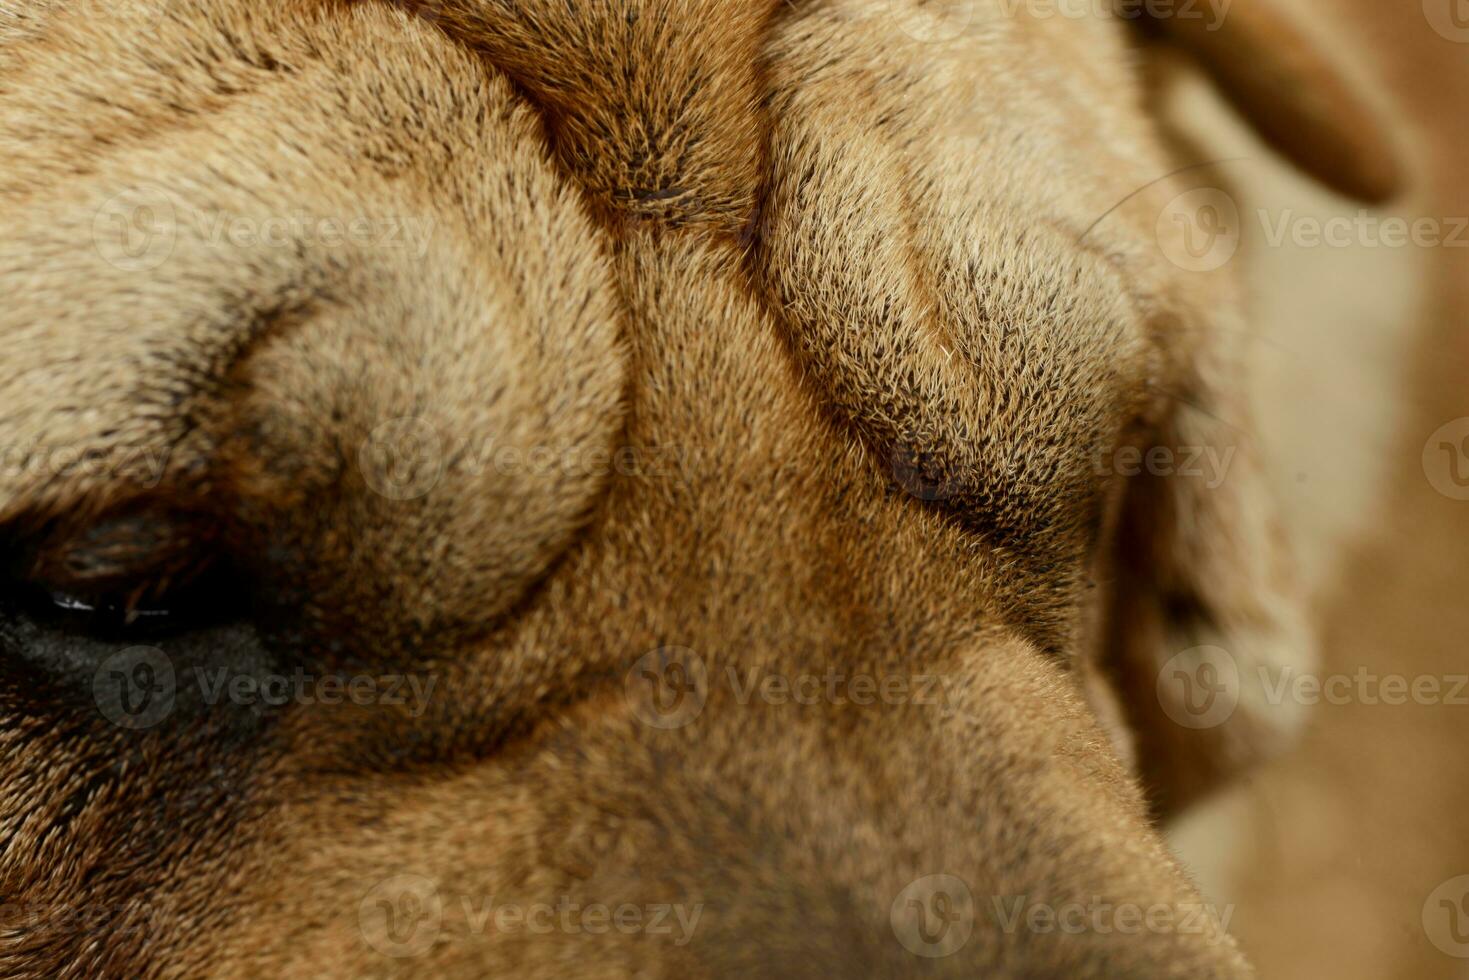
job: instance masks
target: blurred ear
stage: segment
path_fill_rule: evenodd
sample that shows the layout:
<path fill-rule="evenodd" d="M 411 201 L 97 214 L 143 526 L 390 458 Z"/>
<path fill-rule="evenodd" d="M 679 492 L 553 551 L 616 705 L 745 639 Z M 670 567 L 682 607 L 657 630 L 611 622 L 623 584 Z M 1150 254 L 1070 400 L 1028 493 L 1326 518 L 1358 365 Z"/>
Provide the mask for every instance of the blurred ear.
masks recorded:
<path fill-rule="evenodd" d="M 1160 816 L 1176 811 L 1239 772 L 1291 745 L 1305 717 L 1302 705 L 1291 698 L 1291 681 L 1314 666 L 1315 650 L 1303 597 L 1293 572 L 1288 530 L 1279 520 L 1245 391 L 1242 366 L 1229 345 L 1242 331 L 1218 312 L 1207 328 L 1213 341 L 1189 354 L 1189 364 L 1159 392 L 1168 406 L 1161 424 L 1134 439 L 1126 450 L 1140 463 L 1119 468 L 1138 475 L 1123 477 L 1099 580 L 1105 585 L 1102 666 L 1117 688 L 1134 737 L 1138 769 Z"/>
<path fill-rule="evenodd" d="M 1211 75 L 1224 94 L 1264 138 L 1308 174 L 1339 192 L 1375 204 L 1396 195 L 1401 183 L 1401 172 L 1383 119 L 1312 33 L 1302 29 L 1284 8 L 1285 0 L 1239 0 L 1224 4 L 1216 15 L 1200 10 L 1189 16 L 1180 8 L 1169 7 L 1170 16 L 1146 16 L 1152 5 L 1143 2 L 1144 26 L 1159 33 L 1189 52 Z M 1140 5 L 1121 0 L 1122 8 L 1130 12 Z"/>

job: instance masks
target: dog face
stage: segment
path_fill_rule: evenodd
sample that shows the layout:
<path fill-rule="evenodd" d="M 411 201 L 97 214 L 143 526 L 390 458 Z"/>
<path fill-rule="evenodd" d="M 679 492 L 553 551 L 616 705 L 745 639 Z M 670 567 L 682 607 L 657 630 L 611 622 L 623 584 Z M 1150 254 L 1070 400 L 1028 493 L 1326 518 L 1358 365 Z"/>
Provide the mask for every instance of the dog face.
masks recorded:
<path fill-rule="evenodd" d="M 976 3 L 959 22 L 916 4 L 837 2 L 804 5 L 640 2 L 576 13 L 561 4 L 281 5 L 214 1 L 90 10 L 65 4 L 1 6 L 4 369 L 0 371 L 0 513 L 11 574 L 0 622 L 0 890 L 15 924 L 0 932 L 0 961 L 15 975 L 377 974 L 442 976 L 773 972 L 816 961 L 839 975 L 1238 976 L 1248 968 L 1152 829 L 1149 803 L 1174 806 L 1268 747 L 1288 725 L 1234 677 L 1229 718 L 1190 728 L 1157 683 L 1161 665 L 1214 643 L 1267 668 L 1305 647 L 1230 352 L 1241 314 L 1232 283 L 1168 260 L 1198 228 L 1157 219 L 1183 188 L 1132 77 L 1125 26 L 1110 17 L 1046 20 Z M 1130 479 L 1112 460 L 1154 447 L 1236 452 L 1228 479 L 1208 488 L 1164 472 Z"/>

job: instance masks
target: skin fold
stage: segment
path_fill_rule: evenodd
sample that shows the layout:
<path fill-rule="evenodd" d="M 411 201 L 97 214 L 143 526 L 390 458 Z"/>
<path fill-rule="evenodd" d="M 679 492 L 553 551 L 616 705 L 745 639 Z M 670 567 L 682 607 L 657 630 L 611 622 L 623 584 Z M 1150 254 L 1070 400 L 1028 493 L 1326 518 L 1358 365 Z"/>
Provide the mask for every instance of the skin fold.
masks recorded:
<path fill-rule="evenodd" d="M 1110 17 L 1038 18 L 998 3 L 973 3 L 962 22 L 907 0 L 441 3 L 142 1 L 116 6 L 0 2 L 0 448 L 0 521 L 15 579 L 0 614 L 0 897 L 19 928 L 0 929 L 4 976 L 755 976 L 1220 977 L 1253 976 L 1226 926 L 1164 844 L 1157 822 L 1293 739 L 1299 712 L 1263 697 L 1263 681 L 1313 661 L 1315 644 L 1256 419 L 1241 338 L 1249 315 L 1237 268 L 1185 269 L 1191 226 L 1159 219 L 1171 202 L 1220 178 L 1182 165 L 1147 93 L 1138 26 Z M 229 612 L 142 643 L 59 628 L 19 596 L 128 593 L 126 616 L 227 569 Z M 1203 647 L 1230 651 L 1229 717 L 1201 728 L 1176 721 L 1192 694 L 1158 678 Z M 1372 146 L 1370 120 L 1334 80 L 1303 112 Z M 1216 480 L 1116 463 L 1156 447 L 1216 462 Z M 1332 174 L 1308 159 L 1312 175 L 1372 194 L 1395 170 Z M 144 682 L 167 702 L 140 724 L 129 684 Z M 1278 69 L 1307 91 L 1324 66 L 1287 58 Z M 1269 59 L 1275 27 L 1250 15 L 1248 39 Z"/>

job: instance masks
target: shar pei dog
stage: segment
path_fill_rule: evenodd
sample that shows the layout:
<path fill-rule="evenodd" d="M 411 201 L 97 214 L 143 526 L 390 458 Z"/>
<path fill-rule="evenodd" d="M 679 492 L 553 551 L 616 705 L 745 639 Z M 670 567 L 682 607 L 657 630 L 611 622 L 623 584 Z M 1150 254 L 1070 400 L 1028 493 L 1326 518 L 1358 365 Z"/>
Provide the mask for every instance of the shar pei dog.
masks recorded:
<path fill-rule="evenodd" d="M 393 976 L 670 976 L 1243 977 L 1249 962 L 1163 841 L 1161 822 L 1292 738 L 1300 715 L 1263 697 L 1260 680 L 1313 657 L 1288 531 L 1277 516 L 1240 353 L 1251 315 L 1239 273 L 1217 264 L 1220 169 L 1188 165 L 1154 98 L 1170 58 L 1203 72 L 1301 174 L 1363 200 L 1393 194 L 1398 166 L 1368 104 L 1299 25 L 1265 0 L 1219 9 L 1137 3 L 1052 18 L 1017 0 L 444 0 L 3 0 L 0 4 L 0 518 L 0 973 L 6 977 Z"/>

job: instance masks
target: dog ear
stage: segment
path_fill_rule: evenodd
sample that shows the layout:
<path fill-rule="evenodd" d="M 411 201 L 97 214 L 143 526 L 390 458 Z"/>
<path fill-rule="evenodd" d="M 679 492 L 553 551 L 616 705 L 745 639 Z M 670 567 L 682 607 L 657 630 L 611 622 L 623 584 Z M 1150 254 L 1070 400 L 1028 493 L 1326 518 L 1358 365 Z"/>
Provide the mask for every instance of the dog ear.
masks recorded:
<path fill-rule="evenodd" d="M 1189 17 L 1181 9 L 1144 17 L 1142 24 L 1184 48 L 1207 70 L 1233 105 L 1265 138 L 1305 172 L 1335 190 L 1372 204 L 1393 197 L 1401 182 L 1401 172 L 1382 119 L 1349 78 L 1321 51 L 1320 42 L 1282 9 L 1282 0 L 1248 0 L 1223 6 L 1219 20 L 1199 12 Z M 1151 3 L 1141 3 L 1145 12 L 1152 9 Z"/>
<path fill-rule="evenodd" d="M 1317 655 L 1304 591 L 1295 573 L 1289 529 L 1278 517 L 1274 488 L 1245 385 L 1244 327 L 1234 305 L 1217 293 L 1210 303 L 1181 303 L 1160 317 L 1168 334 L 1195 338 L 1152 385 L 1161 407 L 1155 421 L 1123 441 L 1117 453 L 1120 481 L 1107 522 L 1098 580 L 1103 613 L 1098 660 L 1112 681 L 1129 720 L 1136 766 L 1159 816 L 1169 815 L 1251 766 L 1292 745 L 1306 714 L 1290 695 L 1292 678 L 1311 672 Z"/>

